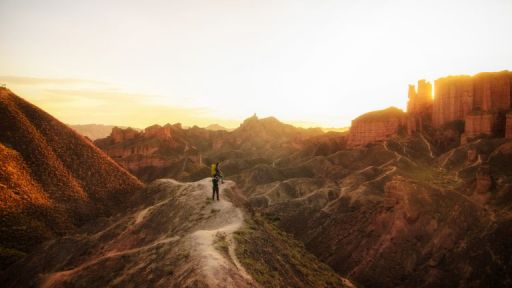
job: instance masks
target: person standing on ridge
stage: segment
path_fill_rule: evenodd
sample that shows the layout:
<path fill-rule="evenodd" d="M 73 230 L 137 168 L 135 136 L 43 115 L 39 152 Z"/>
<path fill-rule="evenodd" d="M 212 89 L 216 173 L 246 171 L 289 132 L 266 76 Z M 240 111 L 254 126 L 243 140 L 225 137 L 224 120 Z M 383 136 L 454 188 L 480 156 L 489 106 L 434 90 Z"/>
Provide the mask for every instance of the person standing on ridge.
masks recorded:
<path fill-rule="evenodd" d="M 215 195 L 217 195 L 217 201 L 221 201 L 219 199 L 219 178 L 218 176 L 214 176 L 212 179 L 213 189 L 212 198 L 213 202 L 215 199 Z"/>

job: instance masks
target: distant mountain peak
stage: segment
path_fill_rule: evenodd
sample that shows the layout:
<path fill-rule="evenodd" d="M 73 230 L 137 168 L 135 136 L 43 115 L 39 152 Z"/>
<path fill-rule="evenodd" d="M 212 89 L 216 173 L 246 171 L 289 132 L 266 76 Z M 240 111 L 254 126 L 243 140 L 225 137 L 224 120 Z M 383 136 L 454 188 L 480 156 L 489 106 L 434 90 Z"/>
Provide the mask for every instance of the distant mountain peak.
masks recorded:
<path fill-rule="evenodd" d="M 214 123 L 216 124 L 211 124 L 204 128 L 208 129 L 206 130 L 219 131 L 227 131 L 229 130 L 225 127 L 221 125 Z"/>

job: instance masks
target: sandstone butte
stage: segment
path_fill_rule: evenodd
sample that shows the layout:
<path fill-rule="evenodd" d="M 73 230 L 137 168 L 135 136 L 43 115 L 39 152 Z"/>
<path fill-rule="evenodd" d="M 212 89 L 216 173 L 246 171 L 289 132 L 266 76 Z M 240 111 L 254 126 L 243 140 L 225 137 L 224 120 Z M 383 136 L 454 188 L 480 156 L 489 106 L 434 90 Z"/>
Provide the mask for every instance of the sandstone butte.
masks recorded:
<path fill-rule="evenodd" d="M 479 137 L 512 138 L 512 72 L 507 71 L 499 72 L 484 72 L 471 76 L 465 75 L 445 77 L 435 80 L 435 94 L 433 98 L 431 83 L 424 80 L 419 80 L 417 86 L 409 85 L 407 112 L 400 115 L 397 108 L 390 108 L 365 114 L 353 120 L 348 139 L 348 147 L 355 147 L 382 140 L 397 134 L 402 130 L 409 133 L 420 132 L 427 128 L 439 129 L 452 124 L 460 124 L 463 128 L 460 143 Z M 373 118 L 372 115 L 381 115 Z"/>

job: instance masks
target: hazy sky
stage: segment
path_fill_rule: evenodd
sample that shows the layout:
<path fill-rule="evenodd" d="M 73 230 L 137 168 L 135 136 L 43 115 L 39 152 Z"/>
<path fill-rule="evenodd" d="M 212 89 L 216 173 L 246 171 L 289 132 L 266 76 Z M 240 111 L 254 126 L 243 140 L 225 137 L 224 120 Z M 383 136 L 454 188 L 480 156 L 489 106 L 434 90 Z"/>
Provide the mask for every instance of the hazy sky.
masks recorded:
<path fill-rule="evenodd" d="M 286 122 L 309 126 L 319 125 L 335 127 L 348 126 L 351 119 L 367 111 L 394 106 L 404 108 L 407 100 L 407 85 L 423 78 L 431 80 L 450 74 L 472 74 L 482 71 L 512 70 L 512 0 L 347 1 L 323 0 L 302 1 L 298 0 L 228 0 L 138 1 L 0 0 L 0 82 L 67 123 L 101 123 L 144 127 L 154 123 L 181 122 L 186 125 L 216 123 L 234 127 L 254 113 L 263 116 L 273 115 Z"/>

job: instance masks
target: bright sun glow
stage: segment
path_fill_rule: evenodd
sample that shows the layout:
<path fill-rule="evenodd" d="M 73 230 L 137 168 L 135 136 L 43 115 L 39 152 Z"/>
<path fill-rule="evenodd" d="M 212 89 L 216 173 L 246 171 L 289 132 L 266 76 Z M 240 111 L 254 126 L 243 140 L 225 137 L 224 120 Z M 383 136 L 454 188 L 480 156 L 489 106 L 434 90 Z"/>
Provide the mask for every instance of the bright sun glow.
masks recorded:
<path fill-rule="evenodd" d="M 350 120 L 367 111 L 395 106 L 405 109 L 408 85 L 424 78 L 431 80 L 450 74 L 472 74 L 483 71 L 497 71 L 512 68 L 512 0 L 354 1 L 325 0 L 321 1 L 251 1 L 245 0 L 129 1 L 1 0 L 0 8 L 0 82 L 68 124 L 100 123 L 143 127 L 156 123 L 179 122 L 204 126 L 213 123 L 235 127 L 245 118 L 257 112 L 258 116 L 275 116 L 281 120 L 303 126 L 343 127 L 350 125 Z"/>

